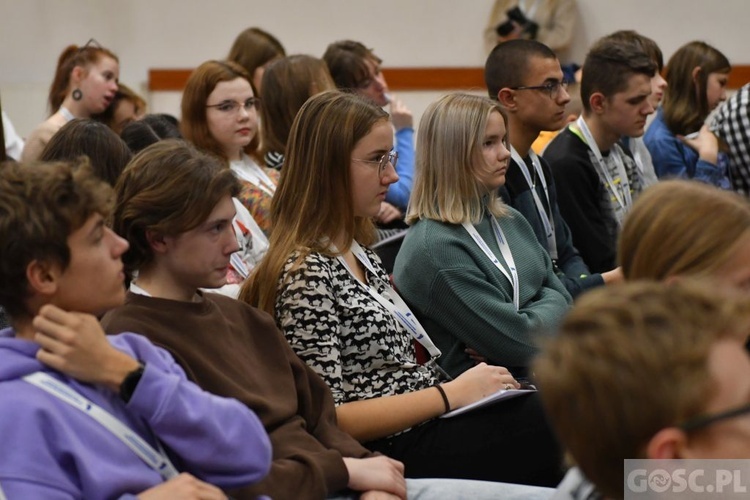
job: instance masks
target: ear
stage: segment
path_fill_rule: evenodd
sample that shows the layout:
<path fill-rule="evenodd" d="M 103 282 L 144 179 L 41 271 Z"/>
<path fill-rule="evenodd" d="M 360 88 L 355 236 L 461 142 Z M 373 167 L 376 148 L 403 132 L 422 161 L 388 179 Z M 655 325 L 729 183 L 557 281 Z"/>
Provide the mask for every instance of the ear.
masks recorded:
<path fill-rule="evenodd" d="M 82 66 L 75 66 L 71 73 L 71 83 L 77 84 L 86 77 L 87 70 Z"/>
<path fill-rule="evenodd" d="M 697 84 L 698 82 L 698 77 L 702 71 L 702 69 L 699 65 L 692 69 L 691 75 L 693 82 Z"/>
<path fill-rule="evenodd" d="M 602 93 L 598 92 L 594 92 L 589 99 L 590 109 L 595 113 L 603 113 L 607 99 Z"/>
<path fill-rule="evenodd" d="M 145 235 L 150 247 L 154 253 L 161 254 L 166 253 L 167 249 L 167 237 L 162 234 L 156 232 L 151 230 L 147 230 Z"/>
<path fill-rule="evenodd" d="M 648 443 L 646 449 L 647 458 L 652 459 L 666 459 L 683 458 L 685 448 L 687 444 L 687 437 L 685 432 L 675 427 L 670 427 L 661 430 L 654 435 Z"/>
<path fill-rule="evenodd" d="M 509 111 L 516 111 L 517 105 L 515 99 L 515 92 L 508 88 L 502 88 L 498 93 L 497 97 L 499 102 L 503 107 Z"/>
<path fill-rule="evenodd" d="M 52 264 L 48 262 L 35 259 L 28 264 L 26 270 L 26 276 L 32 295 L 37 295 L 52 296 L 57 290 L 58 286 L 58 282 L 61 272 L 59 264 Z"/>

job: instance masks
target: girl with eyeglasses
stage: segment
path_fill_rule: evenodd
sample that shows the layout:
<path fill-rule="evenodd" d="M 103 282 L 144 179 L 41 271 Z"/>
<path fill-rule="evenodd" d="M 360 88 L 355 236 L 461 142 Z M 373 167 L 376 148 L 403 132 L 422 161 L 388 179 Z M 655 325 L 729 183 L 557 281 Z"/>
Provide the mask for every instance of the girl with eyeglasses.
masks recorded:
<path fill-rule="evenodd" d="M 232 296 L 236 296 L 238 285 L 244 281 L 265 253 L 268 245 L 267 235 L 271 226 L 269 215 L 271 201 L 278 181 L 278 172 L 259 166 L 257 152 L 259 143 L 258 132 L 258 111 L 259 101 L 247 72 L 239 65 L 232 61 L 206 61 L 193 71 L 187 82 L 182 96 L 180 128 L 184 138 L 192 143 L 199 149 L 218 157 L 232 170 L 242 183 L 242 192 L 234 199 L 237 212 L 235 228 L 240 244 L 240 251 L 232 259 L 232 266 L 228 280 Z"/>
<path fill-rule="evenodd" d="M 54 78 L 49 91 L 48 103 L 51 114 L 49 118 L 34 129 L 28 138 L 21 157 L 24 162 L 38 159 L 49 140 L 63 125 L 75 118 L 89 118 L 106 110 L 111 104 L 118 89 L 119 69 L 119 61 L 116 55 L 109 50 L 100 46 L 92 39 L 82 47 L 71 45 L 65 48 L 59 56 Z"/>
<path fill-rule="evenodd" d="M 544 419 L 537 398 L 528 394 L 449 418 L 436 418 L 452 410 L 464 407 L 498 391 L 517 389 L 521 386 L 505 368 L 482 363 L 451 381 L 433 361 L 440 354 L 398 294 L 389 284 L 389 278 L 375 253 L 366 247 L 374 239 L 374 221 L 389 186 L 397 180 L 392 130 L 385 110 L 354 94 L 331 91 L 315 95 L 303 105 L 292 126 L 283 173 L 272 207 L 273 221 L 269 252 L 244 287 L 239 298 L 272 314 L 295 352 L 327 382 L 332 391 L 340 427 L 370 448 L 404 462 L 407 477 L 456 477 L 552 486 L 559 480 L 558 449 Z M 423 345 L 434 359 L 421 365 L 417 360 L 416 343 Z"/>

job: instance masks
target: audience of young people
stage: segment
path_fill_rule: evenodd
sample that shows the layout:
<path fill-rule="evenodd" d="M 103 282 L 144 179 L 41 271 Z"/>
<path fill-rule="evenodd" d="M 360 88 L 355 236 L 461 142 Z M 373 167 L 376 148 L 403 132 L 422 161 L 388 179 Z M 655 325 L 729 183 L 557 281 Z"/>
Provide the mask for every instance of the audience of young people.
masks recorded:
<path fill-rule="evenodd" d="M 560 8 L 567 2 L 505 2 L 502 42 L 490 53 L 484 72 L 490 98 L 451 92 L 432 103 L 421 118 L 415 170 L 412 113 L 390 93 L 377 56 L 359 41 L 332 42 L 321 60 L 301 55 L 287 57 L 279 40 L 257 27 L 239 34 L 226 61 L 207 61 L 194 70 L 183 93 L 181 122 L 166 115 L 142 115 L 146 102 L 118 81 L 119 60 L 95 41 L 63 50 L 49 94 L 50 117 L 23 142 L 12 137 L 3 158 L 24 160 L 0 166 L 0 315 L 0 351 L 1 436 L 13 449 L 33 449 L 33 459 L 0 459 L 0 498 L 304 498 L 315 499 L 550 498 L 553 488 L 565 472 L 558 437 L 575 464 L 554 498 L 622 497 L 622 458 L 746 458 L 747 449 L 722 445 L 738 428 L 740 378 L 750 367 L 744 346 L 750 326 L 750 206 L 742 197 L 707 184 L 744 192 L 747 86 L 719 108 L 710 126 L 703 122 L 726 97 L 729 61 L 705 42 L 689 42 L 671 57 L 662 79 L 663 56 L 655 41 L 632 30 L 614 32 L 591 45 L 581 79 L 582 116 L 560 132 L 540 158 L 531 148 L 541 132 L 565 127 L 569 80 L 554 50 L 540 41 L 545 30 L 562 37 L 554 23 L 534 20 L 539 8 Z M 394 266 L 374 254 L 375 224 L 403 223 L 411 224 Z M 639 401 L 631 392 L 645 380 L 667 380 L 678 397 L 656 389 Z M 687 386 L 694 383 L 705 395 L 706 382 L 720 389 L 699 404 Z M 645 123 L 664 95 L 664 103 L 643 141 Z M 513 396 L 501 402 L 483 403 L 485 396 Z M 619 365 L 640 366 L 623 377 Z M 529 375 L 543 392 L 529 391 Z M 97 423 L 100 414 L 119 430 Z"/>
<path fill-rule="evenodd" d="M 500 189 L 501 198 L 524 216 L 531 225 L 539 242 L 551 257 L 556 274 L 573 298 L 588 288 L 621 280 L 621 272 L 616 269 L 600 274 L 591 272 L 573 245 L 571 231 L 560 213 L 557 201 L 557 189 L 548 163 L 530 148 L 542 130 L 559 130 L 565 125 L 567 118 L 565 107 L 570 100 L 559 61 L 551 49 L 539 42 L 528 40 L 513 40 L 498 45 L 490 54 L 485 65 L 485 78 L 490 96 L 501 104 L 507 116 L 511 156 L 509 160 L 504 187 Z"/>
<path fill-rule="evenodd" d="M 436 418 L 454 409 L 462 408 L 500 390 L 518 389 L 521 385 L 506 368 L 481 363 L 452 378 L 433 363 L 440 353 L 391 285 L 376 255 L 365 246 L 374 239 L 372 222 L 389 186 L 397 180 L 392 130 L 386 111 L 355 94 L 332 91 L 313 96 L 301 109 L 291 131 L 282 179 L 272 205 L 274 224 L 268 254 L 244 287 L 240 298 L 272 314 L 294 351 L 327 382 L 333 394 L 340 427 L 370 448 L 404 462 L 407 477 L 468 478 L 553 486 L 560 473 L 557 447 L 539 408 L 536 395 L 528 394 L 451 418 Z M 529 269 L 535 284 L 551 273 L 549 261 L 541 248 L 531 258 L 549 270 L 548 274 Z M 423 365 L 416 362 L 414 338 L 427 348 L 434 360 Z M 500 157 L 504 130 L 498 130 L 491 149 Z M 555 283 L 560 290 L 560 304 L 567 308 L 566 294 L 560 282 Z M 527 225 L 525 236 L 538 245 Z M 492 170 L 503 166 L 497 157 Z M 506 285 L 497 285 L 505 297 Z M 483 210 L 476 202 L 477 216 Z"/>
<path fill-rule="evenodd" d="M 184 371 L 170 355 L 141 336 L 124 330 L 107 339 L 95 316 L 123 303 L 124 293 L 121 257 L 129 245 L 104 224 L 112 205 L 112 188 L 96 176 L 85 159 L 72 162 L 5 163 L 0 170 L 0 303 L 11 317 L 11 327 L 0 331 L 0 434 L 5 452 L 0 455 L 0 482 L 8 499 L 43 498 L 157 498 L 226 499 L 220 488 L 235 488 L 260 481 L 268 474 L 272 452 L 267 434 L 257 416 L 236 400 L 214 396 L 188 381 Z"/>
<path fill-rule="evenodd" d="M 274 452 L 270 474 L 258 484 L 232 494 L 237 498 L 254 498 L 260 494 L 276 498 L 320 499 L 327 497 L 354 499 L 363 491 L 363 498 L 401 498 L 440 497 L 495 498 L 524 493 L 536 498 L 549 492 L 539 489 L 461 481 L 405 481 L 403 464 L 390 458 L 373 454 L 337 426 L 333 400 L 326 384 L 296 356 L 270 316 L 241 302 L 199 290 L 220 286 L 227 279 L 224 269 L 237 246 L 231 226 L 234 209 L 231 197 L 241 188 L 238 181 L 218 160 L 176 141 L 164 141 L 141 152 L 128 167 L 117 187 L 118 201 L 113 214 L 113 229 L 127 237 L 131 245 L 123 257 L 128 275 L 135 275 L 124 305 L 109 312 L 102 323 L 109 333 L 136 329 L 174 355 L 191 378 L 209 392 L 237 399 L 256 412 L 269 433 Z"/>

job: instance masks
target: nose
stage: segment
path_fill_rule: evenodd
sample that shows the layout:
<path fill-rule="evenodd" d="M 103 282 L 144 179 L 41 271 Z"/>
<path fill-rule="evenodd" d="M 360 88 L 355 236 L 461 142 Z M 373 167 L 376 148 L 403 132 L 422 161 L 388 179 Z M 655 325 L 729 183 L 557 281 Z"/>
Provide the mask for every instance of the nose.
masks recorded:
<path fill-rule="evenodd" d="M 557 97 L 557 102 L 562 105 L 564 105 L 570 102 L 571 101 L 571 97 L 566 87 L 560 86 L 560 88 Z"/>
<path fill-rule="evenodd" d="M 129 246 L 129 242 L 125 239 L 116 234 L 113 230 L 109 228 L 105 228 L 105 232 L 111 239 L 111 254 L 113 258 L 119 258 L 128 250 Z"/>
<path fill-rule="evenodd" d="M 381 184 L 386 185 L 390 185 L 398 181 L 400 178 L 392 162 L 389 161 L 387 166 L 385 170 L 385 173 L 381 179 Z"/>
<path fill-rule="evenodd" d="M 225 233 L 226 242 L 225 251 L 228 256 L 236 252 L 240 249 L 240 245 L 234 230 L 233 224 L 228 224 Z"/>
<path fill-rule="evenodd" d="M 504 161 L 510 158 L 511 154 L 509 150 L 506 146 L 505 143 L 501 143 L 500 147 L 498 149 L 498 160 L 500 161 Z"/>
<path fill-rule="evenodd" d="M 647 99 L 643 102 L 645 102 L 645 109 L 643 110 L 643 114 L 645 115 L 649 115 L 653 113 L 654 113 L 655 109 L 652 99 Z"/>

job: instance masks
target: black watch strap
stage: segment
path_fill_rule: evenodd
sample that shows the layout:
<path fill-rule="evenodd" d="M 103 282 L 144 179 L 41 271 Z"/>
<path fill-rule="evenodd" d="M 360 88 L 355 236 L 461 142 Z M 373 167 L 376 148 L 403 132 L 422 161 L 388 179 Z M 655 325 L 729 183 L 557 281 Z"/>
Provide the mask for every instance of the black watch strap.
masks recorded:
<path fill-rule="evenodd" d="M 145 370 L 145 365 L 140 362 L 138 368 L 127 374 L 122 383 L 121 384 L 119 394 L 121 399 L 127 403 L 129 402 Z"/>

